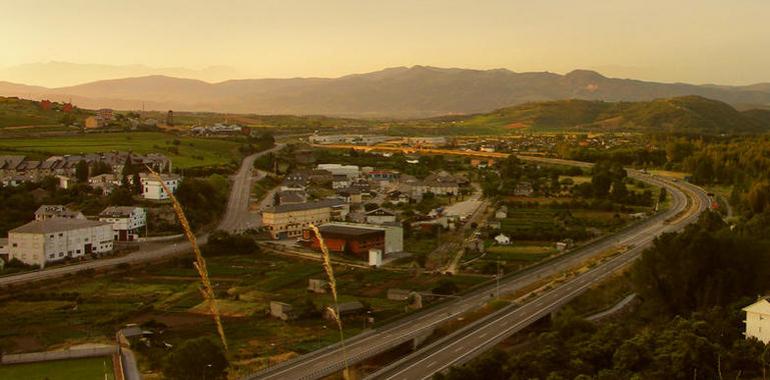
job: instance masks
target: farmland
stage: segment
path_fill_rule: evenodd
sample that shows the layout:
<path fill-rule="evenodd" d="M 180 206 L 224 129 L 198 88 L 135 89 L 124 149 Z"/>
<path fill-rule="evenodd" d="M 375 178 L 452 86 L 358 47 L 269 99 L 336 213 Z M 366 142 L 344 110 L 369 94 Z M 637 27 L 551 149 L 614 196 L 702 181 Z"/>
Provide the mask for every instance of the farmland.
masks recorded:
<path fill-rule="evenodd" d="M 125 273 L 74 280 L 61 284 L 60 291 L 30 290 L 0 303 L 0 345 L 9 353 L 55 349 L 86 342 L 107 343 L 113 338 L 114 331 L 127 323 L 164 326 L 156 338 L 174 346 L 185 340 L 203 335 L 215 336 L 215 329 L 200 296 L 196 274 L 188 259 L 179 259 L 173 262 Z M 215 256 L 208 259 L 208 269 L 224 316 L 224 328 L 231 348 L 230 359 L 238 371 L 250 371 L 264 366 L 269 355 L 275 360 L 314 349 L 337 341 L 339 334 L 331 328 L 335 325 L 319 317 L 321 308 L 332 302 L 330 294 L 307 293 L 307 278 L 325 278 L 320 263 L 262 254 L 249 255 Z M 389 287 L 428 291 L 436 286 L 443 276 L 407 272 L 373 271 L 350 268 L 335 267 L 341 302 L 358 300 L 371 308 L 376 324 L 403 313 L 404 303 L 386 299 Z M 268 317 L 266 313 L 270 300 L 291 303 L 301 316 L 298 320 L 287 322 Z M 149 348 L 137 347 L 142 369 L 158 370 L 167 351 L 159 345 Z M 345 335 L 351 336 L 360 331 L 364 323 L 361 317 L 352 317 L 345 320 Z M 479 277 L 455 276 L 451 279 L 461 290 L 485 280 Z"/>
<path fill-rule="evenodd" d="M 7 365 L 0 366 L 0 378 L 5 379 L 36 379 L 59 380 L 74 380 L 89 379 L 110 380 L 114 379 L 113 366 L 112 359 L 108 357 L 99 357 L 95 358 L 90 358 L 78 359 Z"/>
<path fill-rule="evenodd" d="M 20 154 L 40 158 L 50 155 L 77 154 L 116 151 L 130 151 L 142 154 L 153 152 L 162 153 L 168 156 L 177 168 L 184 168 L 208 166 L 225 165 L 239 159 L 239 143 L 231 140 L 182 137 L 160 132 L 132 132 L 130 133 L 107 133 L 39 138 L 20 138 L 0 139 L 0 154 Z"/>

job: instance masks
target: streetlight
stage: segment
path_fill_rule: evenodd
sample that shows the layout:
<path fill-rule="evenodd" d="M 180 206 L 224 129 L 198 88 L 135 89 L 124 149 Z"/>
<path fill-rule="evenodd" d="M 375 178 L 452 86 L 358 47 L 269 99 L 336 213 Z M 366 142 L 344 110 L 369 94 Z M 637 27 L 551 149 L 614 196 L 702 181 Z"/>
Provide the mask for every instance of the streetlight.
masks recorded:
<path fill-rule="evenodd" d="M 269 354 L 268 352 L 267 361 L 267 368 L 270 368 L 270 363 L 271 355 L 274 353 L 275 343 L 270 343 L 270 347 L 271 347 Z"/>

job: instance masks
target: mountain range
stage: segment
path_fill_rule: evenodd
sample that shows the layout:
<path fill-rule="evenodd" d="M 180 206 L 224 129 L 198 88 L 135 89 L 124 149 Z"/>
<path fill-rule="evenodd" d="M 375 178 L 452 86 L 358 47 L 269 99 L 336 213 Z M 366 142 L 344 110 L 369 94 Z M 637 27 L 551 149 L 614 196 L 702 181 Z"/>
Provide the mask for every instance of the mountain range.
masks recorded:
<path fill-rule="evenodd" d="M 193 111 L 207 111 L 231 113 L 321 115 L 367 118 L 413 118 L 482 113 L 531 102 L 570 99 L 618 101 L 646 101 L 655 99 L 694 95 L 722 101 L 742 110 L 753 108 L 770 108 L 770 82 L 744 86 L 696 85 L 680 83 L 663 83 L 606 77 L 594 71 L 576 70 L 564 75 L 546 72 L 517 73 L 506 69 L 479 70 L 414 66 L 390 68 L 370 73 L 349 75 L 337 78 L 247 79 L 214 83 L 159 75 L 97 81 L 74 86 L 51 88 L 6 82 L 0 82 L 0 96 L 16 96 L 34 99 L 69 100 L 83 108 L 100 108 Z"/>

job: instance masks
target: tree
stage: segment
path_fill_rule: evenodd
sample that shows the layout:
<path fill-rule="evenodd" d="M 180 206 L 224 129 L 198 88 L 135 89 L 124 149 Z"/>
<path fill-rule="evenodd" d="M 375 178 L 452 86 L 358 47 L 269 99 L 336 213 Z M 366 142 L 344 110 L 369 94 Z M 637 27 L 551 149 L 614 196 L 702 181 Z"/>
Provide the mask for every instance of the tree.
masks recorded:
<path fill-rule="evenodd" d="M 163 372 L 167 378 L 175 380 L 192 380 L 225 379 L 227 369 L 229 364 L 222 347 L 209 338 L 202 337 L 186 341 L 180 345 L 167 356 Z"/>
<path fill-rule="evenodd" d="M 89 170 L 88 163 L 84 160 L 80 160 L 76 165 L 75 172 L 75 176 L 78 182 L 79 182 L 83 183 L 88 181 L 89 175 Z"/>

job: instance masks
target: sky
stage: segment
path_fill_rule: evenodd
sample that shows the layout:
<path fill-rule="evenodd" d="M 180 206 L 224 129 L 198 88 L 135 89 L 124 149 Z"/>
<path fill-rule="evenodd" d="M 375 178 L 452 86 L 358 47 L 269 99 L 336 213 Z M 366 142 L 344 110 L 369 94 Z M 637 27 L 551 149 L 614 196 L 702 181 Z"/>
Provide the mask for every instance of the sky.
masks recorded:
<path fill-rule="evenodd" d="M 312 0 L 160 0 L 0 0 L 0 80 L 57 87 L 112 76 L 129 76 L 161 73 L 213 81 L 237 78 L 331 77 L 379 70 L 387 67 L 421 65 L 483 69 L 506 68 L 517 72 L 546 71 L 565 73 L 578 68 L 596 70 L 608 76 L 668 82 L 745 84 L 770 81 L 770 1 L 764 0 L 632 0 Z M 55 62 L 89 64 L 79 70 Z"/>

